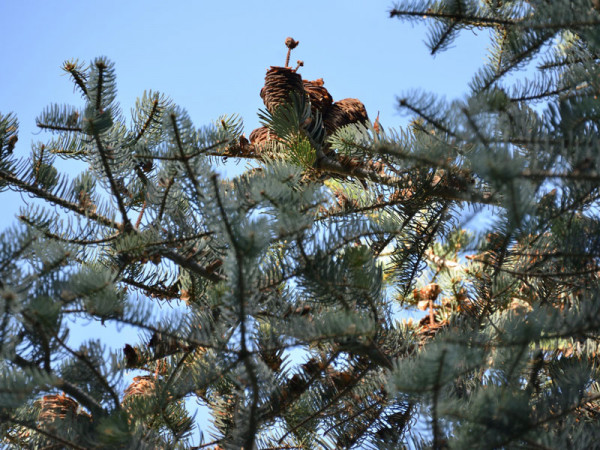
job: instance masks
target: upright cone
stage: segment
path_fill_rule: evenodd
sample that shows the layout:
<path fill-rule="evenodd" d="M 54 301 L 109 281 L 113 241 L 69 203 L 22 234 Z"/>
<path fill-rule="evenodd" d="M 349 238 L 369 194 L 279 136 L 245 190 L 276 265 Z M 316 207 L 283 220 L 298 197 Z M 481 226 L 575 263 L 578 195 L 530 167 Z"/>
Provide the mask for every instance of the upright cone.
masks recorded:
<path fill-rule="evenodd" d="M 357 99 L 351 98 L 347 98 L 336 102 L 331 106 L 324 118 L 324 123 L 327 133 L 328 134 L 332 134 L 339 128 L 352 123 L 363 123 L 369 120 L 364 104 Z"/>
<path fill-rule="evenodd" d="M 269 112 L 273 113 L 277 107 L 284 103 L 288 103 L 290 99 L 290 94 L 293 92 L 300 96 L 306 95 L 301 76 L 291 68 L 287 67 L 276 67 L 272 66 L 267 72 L 265 79 L 265 84 L 260 93 L 262 99 Z"/>
<path fill-rule="evenodd" d="M 259 149 L 263 147 L 267 142 L 272 140 L 277 139 L 277 136 L 266 127 L 262 126 L 252 131 L 249 137 L 250 143 Z"/>
<path fill-rule="evenodd" d="M 73 399 L 63 394 L 45 395 L 39 403 L 40 408 L 39 421 L 52 422 L 56 420 L 83 416 L 89 417 L 85 412 L 78 413 L 79 404 Z"/>
<path fill-rule="evenodd" d="M 133 396 L 145 396 L 149 395 L 153 392 L 155 385 L 155 379 L 151 376 L 135 376 L 132 383 L 127 387 L 124 393 L 123 402 L 132 397 Z"/>
<path fill-rule="evenodd" d="M 328 91 L 323 85 L 324 83 L 322 78 L 313 81 L 303 80 L 304 88 L 309 97 L 311 105 L 312 112 L 319 111 L 323 117 L 328 113 L 333 103 L 332 97 Z"/>

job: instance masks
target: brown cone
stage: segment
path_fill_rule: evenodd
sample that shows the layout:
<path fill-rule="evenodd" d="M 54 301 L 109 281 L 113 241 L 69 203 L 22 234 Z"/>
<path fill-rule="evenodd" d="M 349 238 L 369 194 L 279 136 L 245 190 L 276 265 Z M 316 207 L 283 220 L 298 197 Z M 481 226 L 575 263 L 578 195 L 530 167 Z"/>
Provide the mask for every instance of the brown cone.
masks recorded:
<path fill-rule="evenodd" d="M 137 376 L 133 378 L 133 382 L 125 389 L 123 401 L 125 401 L 132 396 L 139 395 L 145 396 L 150 394 L 153 391 L 155 383 L 154 378 L 150 376 Z"/>
<path fill-rule="evenodd" d="M 266 127 L 262 126 L 252 131 L 249 137 L 250 143 L 256 147 L 261 147 L 265 145 L 268 141 L 272 140 L 277 139 L 277 136 Z"/>
<path fill-rule="evenodd" d="M 318 110 L 324 117 L 331 107 L 333 102 L 332 97 L 326 88 L 324 88 L 322 79 L 311 81 L 303 80 L 304 88 L 308 95 L 311 103 L 311 108 L 313 111 Z"/>
<path fill-rule="evenodd" d="M 58 395 L 45 395 L 40 402 L 41 410 L 39 417 L 39 420 L 52 422 L 58 419 L 64 419 L 68 416 L 74 416 L 77 414 L 78 404 L 75 400 L 63 394 Z"/>
<path fill-rule="evenodd" d="M 295 92 L 300 96 L 305 95 L 305 91 L 303 85 L 301 76 L 292 69 L 288 67 L 272 67 L 267 72 L 265 79 L 265 84 L 260 94 L 266 107 L 271 114 L 280 105 L 289 102 L 291 92 Z"/>
<path fill-rule="evenodd" d="M 339 128 L 352 123 L 358 123 L 365 122 L 369 120 L 364 104 L 357 99 L 347 98 L 334 103 L 324 117 L 324 124 L 328 134 L 332 134 Z"/>

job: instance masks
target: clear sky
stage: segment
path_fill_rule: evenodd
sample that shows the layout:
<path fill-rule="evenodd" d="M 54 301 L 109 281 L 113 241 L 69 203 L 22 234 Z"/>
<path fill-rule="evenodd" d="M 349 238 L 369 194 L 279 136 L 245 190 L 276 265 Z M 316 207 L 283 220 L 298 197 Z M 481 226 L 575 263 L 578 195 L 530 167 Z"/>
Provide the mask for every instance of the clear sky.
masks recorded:
<path fill-rule="evenodd" d="M 187 110 L 197 126 L 206 124 L 223 114 L 238 114 L 244 119 L 246 136 L 258 126 L 257 111 L 263 107 L 259 94 L 267 67 L 284 64 L 286 51 L 283 40 L 290 35 L 301 43 L 292 55 L 292 62 L 302 58 L 305 65 L 300 71 L 305 79 L 323 78 L 334 100 L 350 97 L 361 99 L 373 120 L 380 111 L 380 120 L 385 127 L 405 126 L 407 119 L 396 110 L 396 96 L 413 89 L 421 89 L 455 98 L 465 93 L 471 76 L 484 62 L 488 34 L 464 32 L 453 49 L 432 57 L 424 44 L 426 28 L 389 18 L 392 0 L 304 0 L 300 1 L 264 0 L 260 1 L 140 0 L 69 1 L 65 0 L 0 0 L 0 40 L 2 47 L 0 62 L 0 113 L 17 113 L 21 127 L 16 153 L 26 157 L 32 141 L 45 140 L 48 136 L 35 130 L 35 117 L 50 103 L 82 105 L 68 77 L 59 70 L 64 60 L 76 58 L 87 63 L 99 55 L 115 61 L 120 104 L 126 114 L 145 90 L 161 91 Z M 14 222 L 14 216 L 27 199 L 14 193 L 0 191 L 0 230 Z M 136 341 L 136 335 L 115 335 L 93 323 L 85 330 L 88 337 L 95 328 L 113 345 L 122 347 L 125 339 Z"/>

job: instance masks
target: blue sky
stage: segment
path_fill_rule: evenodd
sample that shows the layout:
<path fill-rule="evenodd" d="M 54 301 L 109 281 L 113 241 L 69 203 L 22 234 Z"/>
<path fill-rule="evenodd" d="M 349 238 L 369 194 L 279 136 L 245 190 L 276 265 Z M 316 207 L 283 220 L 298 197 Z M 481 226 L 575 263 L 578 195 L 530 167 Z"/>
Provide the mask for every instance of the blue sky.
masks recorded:
<path fill-rule="evenodd" d="M 275 0 L 252 1 L 230 0 L 226 2 L 210 1 L 107 0 L 103 1 L 30 0 L 14 1 L 0 1 L 2 56 L 0 66 L 0 113 L 16 112 L 21 125 L 16 154 L 26 157 L 33 142 L 49 138 L 35 129 L 35 117 L 50 103 L 81 105 L 81 99 L 60 69 L 63 61 L 74 58 L 87 62 L 98 56 L 105 56 L 115 62 L 120 103 L 126 115 L 144 90 L 160 91 L 187 110 L 197 126 L 205 125 L 223 114 L 238 114 L 244 119 L 246 136 L 258 125 L 257 111 L 264 106 L 259 96 L 267 67 L 284 64 L 286 51 L 284 39 L 290 35 L 301 42 L 292 55 L 292 62 L 302 58 L 305 66 L 300 71 L 305 79 L 323 78 L 334 100 L 350 97 L 361 99 L 373 120 L 380 111 L 380 120 L 385 127 L 405 126 L 408 120 L 396 110 L 396 96 L 413 89 L 421 89 L 455 98 L 465 93 L 472 74 L 483 64 L 488 41 L 486 33 L 464 32 L 453 49 L 432 58 L 424 43 L 427 28 L 388 18 L 392 0 L 305 0 L 298 2 Z M 14 216 L 28 198 L 9 192 L 0 192 L 0 230 L 15 222 Z M 95 324 L 89 324 L 85 334 L 89 336 L 96 330 L 113 345 L 122 347 L 124 342 L 136 341 L 136 334 L 113 334 Z"/>

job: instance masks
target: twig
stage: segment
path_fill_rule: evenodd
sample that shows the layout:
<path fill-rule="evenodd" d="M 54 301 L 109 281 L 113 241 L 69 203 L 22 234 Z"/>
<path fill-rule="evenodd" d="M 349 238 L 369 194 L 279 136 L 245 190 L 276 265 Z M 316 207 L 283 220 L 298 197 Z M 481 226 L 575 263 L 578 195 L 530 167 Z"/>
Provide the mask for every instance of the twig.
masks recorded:
<path fill-rule="evenodd" d="M 79 450 L 87 450 L 87 447 L 82 447 L 73 442 L 51 433 L 51 432 L 44 429 L 38 427 L 34 424 L 2 414 L 0 417 L 3 423 L 12 423 L 29 429 L 45 436 L 68 447 Z"/>
<path fill-rule="evenodd" d="M 112 172 L 105 149 L 99 134 L 94 128 L 92 120 L 89 124 L 92 131 L 94 139 L 96 143 L 105 174 L 109 182 L 112 193 L 116 200 L 118 208 L 121 214 L 123 221 L 123 230 L 130 230 L 132 227 L 130 222 L 121 196 Z"/>
<path fill-rule="evenodd" d="M 118 230 L 123 229 L 121 224 L 66 200 L 51 193 L 28 183 L 7 172 L 0 170 L 0 178 L 6 181 L 22 190 L 32 194 L 37 197 L 41 198 L 64 208 L 75 212 L 81 215 L 89 218 L 101 224 Z"/>
<path fill-rule="evenodd" d="M 168 259 L 178 264 L 182 267 L 213 282 L 217 282 L 222 281 L 227 279 L 223 276 L 210 271 L 200 265 L 194 261 L 186 258 L 182 255 L 171 250 L 162 249 L 158 249 L 158 253 Z"/>

